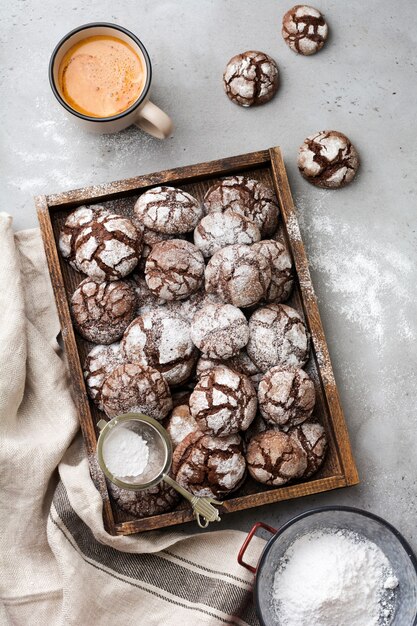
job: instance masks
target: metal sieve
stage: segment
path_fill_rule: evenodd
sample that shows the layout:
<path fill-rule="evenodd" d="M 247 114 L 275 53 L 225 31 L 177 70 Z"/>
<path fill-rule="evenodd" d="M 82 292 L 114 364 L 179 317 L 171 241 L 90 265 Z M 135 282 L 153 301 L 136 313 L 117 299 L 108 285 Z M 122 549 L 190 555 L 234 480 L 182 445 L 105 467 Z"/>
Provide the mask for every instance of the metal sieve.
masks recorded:
<path fill-rule="evenodd" d="M 172 460 L 172 444 L 168 433 L 158 421 L 141 413 L 128 413 L 113 418 L 109 421 L 100 420 L 97 425 L 100 431 L 97 446 L 97 456 L 99 465 L 107 478 L 120 488 L 131 490 L 144 490 L 156 485 L 163 481 L 179 493 L 190 502 L 198 525 L 202 528 L 206 528 L 211 521 L 220 521 L 219 511 L 212 504 L 222 504 L 213 498 L 195 496 L 185 489 L 169 476 Z M 147 444 L 149 456 L 145 470 L 139 476 L 115 476 L 108 467 L 106 461 L 106 449 L 112 438 L 119 429 L 126 429 L 139 435 Z"/>

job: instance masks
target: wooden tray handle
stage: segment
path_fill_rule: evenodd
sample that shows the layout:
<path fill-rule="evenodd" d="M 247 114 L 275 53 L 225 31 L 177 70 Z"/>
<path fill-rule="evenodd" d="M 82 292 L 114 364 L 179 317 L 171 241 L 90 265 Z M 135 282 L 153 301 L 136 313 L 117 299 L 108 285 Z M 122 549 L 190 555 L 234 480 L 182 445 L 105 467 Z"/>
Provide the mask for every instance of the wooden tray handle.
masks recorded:
<path fill-rule="evenodd" d="M 270 526 L 262 522 L 256 522 L 253 526 L 242 545 L 238 554 L 237 560 L 239 564 L 247 569 L 256 575 L 257 568 L 243 561 L 243 557 L 248 547 L 251 540 L 258 529 L 258 528 L 262 528 L 267 531 L 273 535 L 277 534 L 277 530 Z"/>

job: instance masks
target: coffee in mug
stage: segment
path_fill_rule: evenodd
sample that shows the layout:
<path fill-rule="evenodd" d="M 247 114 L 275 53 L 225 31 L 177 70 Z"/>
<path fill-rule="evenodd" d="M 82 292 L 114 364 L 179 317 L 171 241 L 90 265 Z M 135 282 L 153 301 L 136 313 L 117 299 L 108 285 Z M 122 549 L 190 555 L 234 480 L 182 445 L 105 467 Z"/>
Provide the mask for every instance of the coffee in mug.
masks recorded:
<path fill-rule="evenodd" d="M 149 99 L 152 76 L 151 62 L 145 46 L 135 35 L 122 26 L 114 24 L 96 22 L 78 27 L 62 38 L 53 51 L 49 67 L 49 78 L 52 90 L 58 102 L 73 120 L 89 131 L 96 133 L 110 133 L 117 132 L 134 124 L 157 138 L 166 138 L 171 134 L 173 126 L 170 117 Z"/>
<path fill-rule="evenodd" d="M 146 71 L 140 57 L 129 43 L 110 35 L 90 36 L 72 46 L 66 53 L 60 64 L 58 78 L 62 95 L 71 108 L 85 115 L 93 117 L 104 118 L 117 115 L 132 106 L 139 97 L 145 85 Z"/>

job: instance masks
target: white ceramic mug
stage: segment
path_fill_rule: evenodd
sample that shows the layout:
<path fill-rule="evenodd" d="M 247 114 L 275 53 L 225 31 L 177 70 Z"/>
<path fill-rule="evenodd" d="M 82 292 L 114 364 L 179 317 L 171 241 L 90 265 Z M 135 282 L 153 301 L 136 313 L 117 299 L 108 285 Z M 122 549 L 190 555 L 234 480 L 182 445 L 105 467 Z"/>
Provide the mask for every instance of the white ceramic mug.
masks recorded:
<path fill-rule="evenodd" d="M 59 103 L 70 115 L 76 121 L 84 128 L 95 133 L 114 133 L 134 124 L 153 136 L 161 139 L 166 138 L 171 134 L 173 127 L 170 117 L 149 100 L 149 92 L 151 84 L 152 72 L 150 58 L 142 42 L 132 33 L 123 27 L 108 23 L 92 23 L 78 27 L 67 34 L 57 45 L 52 54 L 49 66 L 49 78 L 52 90 Z M 132 46 L 141 59 L 146 71 L 146 75 L 144 87 L 138 99 L 126 110 L 114 116 L 102 118 L 87 116 L 71 108 L 63 97 L 59 84 L 58 77 L 59 67 L 64 56 L 71 47 L 87 37 L 109 35 L 118 38 Z"/>

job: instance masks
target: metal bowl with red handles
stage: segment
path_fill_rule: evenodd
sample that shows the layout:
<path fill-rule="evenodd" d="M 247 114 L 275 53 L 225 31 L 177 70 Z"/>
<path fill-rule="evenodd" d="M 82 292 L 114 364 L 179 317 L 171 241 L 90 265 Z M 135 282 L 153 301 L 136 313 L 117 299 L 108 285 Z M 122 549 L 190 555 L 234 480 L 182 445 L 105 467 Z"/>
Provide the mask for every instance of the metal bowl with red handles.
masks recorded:
<path fill-rule="evenodd" d="M 417 626 L 417 560 L 408 543 L 396 529 L 383 519 L 366 511 L 349 507 L 337 506 L 339 507 L 323 507 L 310 510 L 292 519 L 278 530 L 261 522 L 255 524 L 247 536 L 239 552 L 238 563 L 255 574 L 254 590 L 256 610 L 261 626 L 291 626 L 279 623 L 275 610 L 272 597 L 274 578 L 280 559 L 296 538 L 310 532 L 324 528 L 346 529 L 353 531 L 375 543 L 387 557 L 399 582 L 396 594 L 396 602 L 393 618 L 390 626 Z M 266 544 L 256 566 L 250 564 L 244 561 L 245 553 L 255 533 L 260 527 L 273 535 Z"/>

